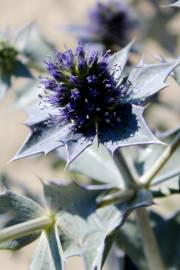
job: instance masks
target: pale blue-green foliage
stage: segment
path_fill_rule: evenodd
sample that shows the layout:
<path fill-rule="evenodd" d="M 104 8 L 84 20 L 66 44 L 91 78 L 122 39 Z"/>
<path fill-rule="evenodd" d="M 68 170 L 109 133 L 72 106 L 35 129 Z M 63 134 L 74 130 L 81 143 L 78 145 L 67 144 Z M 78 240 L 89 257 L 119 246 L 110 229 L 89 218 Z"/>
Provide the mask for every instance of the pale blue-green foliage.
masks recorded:
<path fill-rule="evenodd" d="M 105 241 L 108 235 L 113 232 L 116 228 L 121 226 L 129 213 L 135 209 L 140 207 L 144 207 L 152 205 L 152 198 L 151 193 L 143 189 L 138 191 L 137 195 L 132 200 L 125 202 L 110 206 L 106 206 L 102 208 L 97 208 L 96 198 L 104 191 L 94 191 L 83 188 L 74 183 L 67 183 L 62 184 L 54 182 L 45 182 L 43 183 L 46 206 L 42 208 L 39 204 L 30 199 L 7 190 L 3 191 L 0 195 L 0 202 L 1 226 L 0 235 L 3 228 L 13 228 L 13 225 L 22 224 L 26 221 L 34 220 L 47 214 L 54 215 L 55 219 L 54 223 L 41 232 L 25 235 L 23 237 L 2 243 L 0 248 L 13 250 L 18 249 L 32 242 L 38 237 L 40 238 L 37 250 L 34 254 L 34 257 L 30 269 L 36 269 L 37 265 L 40 267 L 37 269 L 47 269 L 51 270 L 64 269 L 64 260 L 70 256 L 78 255 L 83 257 L 85 264 L 87 270 L 100 269 L 103 259 L 103 254 L 105 247 Z M 5 213 L 8 217 L 8 221 L 4 223 Z"/>
<path fill-rule="evenodd" d="M 132 103 L 132 119 L 128 119 L 128 128 L 124 128 L 117 126 L 112 129 L 106 129 L 98 135 L 97 133 L 99 143 L 102 144 L 113 154 L 117 148 L 132 145 L 142 144 L 161 143 L 152 133 L 145 122 L 143 114 L 145 109 L 141 105 L 151 96 L 167 86 L 166 79 L 179 64 L 180 60 L 175 60 L 168 63 L 154 64 L 144 64 L 141 60 L 141 63 L 130 71 L 128 79 L 130 83 L 128 93 L 123 97 L 125 103 Z M 30 128 L 30 134 L 23 145 L 13 159 L 18 159 L 24 157 L 42 153 L 45 154 L 63 145 L 66 145 L 67 155 L 67 163 L 68 165 L 81 153 L 93 143 L 94 135 L 87 135 L 80 132 L 73 132 L 73 124 L 71 123 L 64 125 L 49 125 L 48 120 L 54 115 L 58 114 L 58 109 L 46 108 L 46 110 L 39 109 L 37 104 L 36 114 L 30 111 L 30 118 L 27 124 Z M 115 81 L 120 84 L 123 78 L 123 72 L 128 59 L 128 54 L 133 43 L 129 43 L 124 49 L 109 57 L 109 71 L 112 75 Z M 32 111 L 35 110 L 33 106 Z"/>
<path fill-rule="evenodd" d="M 64 126 L 48 124 L 49 117 L 60 111 L 48 107 L 42 110 L 39 104 L 28 108 L 29 119 L 27 123 L 30 133 L 24 144 L 13 159 L 17 159 L 37 154 L 46 154 L 58 148 L 58 158 L 67 160 L 67 169 L 72 173 L 77 173 L 85 176 L 84 182 L 78 182 L 43 181 L 43 200 L 37 200 L 16 193 L 6 188 L 0 193 L 0 234 L 9 227 L 12 231 L 14 226 L 35 220 L 47 216 L 52 223 L 42 229 L 0 243 L 0 249 L 5 249 L 13 251 L 20 249 L 38 239 L 37 247 L 34 252 L 29 270 L 64 270 L 66 260 L 73 256 L 81 256 L 86 270 L 101 270 L 112 244 L 115 243 L 132 261 L 138 269 L 148 270 L 148 263 L 146 258 L 140 233 L 134 219 L 127 219 L 130 213 L 139 208 L 153 205 L 153 197 L 165 197 L 169 195 L 180 193 L 180 146 L 152 180 L 149 187 L 136 186 L 133 194 L 130 199 L 112 201 L 115 193 L 127 191 L 127 183 L 131 181 L 119 168 L 112 157 L 119 147 L 132 146 L 136 147 L 121 150 L 129 166 L 138 180 L 150 170 L 162 154 L 167 146 L 160 142 L 171 143 L 180 131 L 179 127 L 171 131 L 154 135 L 147 125 L 144 119 L 145 106 L 152 96 L 168 86 L 166 81 L 169 76 L 173 76 L 179 84 L 180 80 L 179 71 L 180 59 L 153 64 L 146 64 L 142 59 L 136 67 L 129 66 L 129 53 L 135 48 L 132 42 L 123 49 L 115 53 L 109 57 L 109 71 L 118 86 L 127 75 L 129 86 L 124 101 L 132 105 L 132 112 L 138 124 L 138 128 L 133 133 L 133 120 L 127 130 L 123 130 L 118 126 L 100 133 L 101 141 L 98 140 L 98 132 L 95 137 L 86 137 L 82 134 L 72 134 L 72 123 Z M 26 78 L 27 84 L 17 91 L 15 107 L 25 107 L 35 99 L 40 92 L 37 80 L 32 75 L 43 72 L 42 61 L 53 53 L 53 46 L 45 40 L 34 23 L 30 23 L 21 29 L 17 34 L 13 43 L 19 57 L 16 61 L 14 71 L 0 77 L 0 100 L 11 86 L 11 77 Z M 179 228 L 180 215 L 178 211 L 169 218 L 164 218 L 155 213 L 151 213 L 150 217 L 158 242 L 163 259 L 168 270 L 178 270 L 180 266 L 179 260 L 180 254 L 179 244 L 180 240 Z M 151 22 L 143 34 L 155 39 L 163 46 L 174 54 L 178 36 L 168 31 L 161 30 L 177 13 L 177 8 L 165 8 Z M 180 7 L 180 1 L 176 1 L 170 7 Z M 112 199 L 107 205 L 104 199 L 108 197 Z M 149 1 L 157 8 L 157 1 Z M 39 201 L 45 202 L 43 206 Z"/>
<path fill-rule="evenodd" d="M 180 240 L 180 233 L 179 229 L 180 223 L 180 212 L 178 211 L 169 217 L 165 218 L 158 214 L 154 212 L 150 213 L 151 221 L 151 225 L 155 232 L 162 256 L 165 263 L 166 269 L 171 269 L 178 270 L 180 266 L 179 256 L 180 252 L 179 242 Z M 136 223 L 133 221 L 128 220 L 124 225 L 124 226 L 117 230 L 116 237 L 116 241 L 118 246 L 126 250 L 126 254 L 130 257 L 135 265 L 140 269 L 148 269 L 148 264 L 145 255 L 142 243 L 140 232 Z"/>
<path fill-rule="evenodd" d="M 155 194 L 156 194 L 160 196 L 166 196 L 171 194 L 172 193 L 179 193 L 180 191 L 180 162 L 179 164 L 180 156 L 180 145 L 176 150 L 174 154 L 172 156 L 154 178 L 151 183 L 151 190 L 155 192 Z M 140 175 L 142 175 L 148 171 L 157 161 L 165 149 L 167 147 L 162 145 L 154 146 L 152 145 L 145 148 L 140 149 L 140 148 L 136 151 L 138 151 L 137 155 L 139 159 L 134 160 L 135 165 Z M 164 142 L 168 144 L 172 142 L 179 133 L 180 132 L 180 128 L 179 127 L 174 130 L 169 131 L 165 133 L 159 134 L 159 136 Z"/>
<path fill-rule="evenodd" d="M 16 99 L 17 106 L 19 106 L 19 101 L 21 106 L 28 104 L 38 96 L 38 92 L 35 88 L 35 84 L 37 87 L 37 81 L 33 75 L 34 71 L 43 72 L 43 61 L 48 55 L 51 56 L 54 49 L 52 45 L 47 42 L 40 32 L 38 28 L 34 23 L 30 23 L 18 31 L 15 36 L 14 40 L 10 39 L 7 34 L 3 33 L 2 38 L 12 45 L 17 52 L 17 58 L 14 66 L 11 72 L 4 74 L 6 75 L 1 75 L 0 82 L 0 99 L 2 99 L 7 91 L 12 85 L 11 80 L 12 82 L 12 77 L 21 78 L 25 78 L 27 82 L 25 84 L 22 88 L 18 89 Z M 23 102 L 21 101 L 23 95 Z"/>
<path fill-rule="evenodd" d="M 97 181 L 96 185 L 89 185 L 89 188 L 95 189 L 101 186 L 108 189 L 114 187 L 120 189 L 124 189 L 124 183 L 128 180 L 123 178 L 110 154 L 101 147 L 97 147 L 97 144 L 94 143 L 91 147 L 85 150 L 77 159 L 72 162 L 68 168 L 69 172 L 76 172 L 86 176 L 92 179 Z M 171 194 L 180 192 L 180 168 L 179 164 L 180 154 L 180 145 L 176 150 L 172 156 L 154 178 L 151 183 L 151 191 L 157 196 L 166 196 Z M 125 149 L 125 155 L 128 161 L 133 164 L 138 173 L 140 177 L 147 173 L 156 162 L 163 152 L 166 149 L 167 145 L 153 145 L 152 145 L 133 148 L 129 149 Z M 158 134 L 159 139 L 168 144 L 173 141 L 180 131 L 179 126 L 177 129 L 171 130 L 167 132 Z M 64 149 L 60 149 L 58 152 L 58 158 L 66 160 Z"/>
<path fill-rule="evenodd" d="M 92 146 L 88 148 L 80 155 L 68 166 L 68 170 L 72 172 L 77 172 L 90 178 L 98 181 L 100 185 L 105 184 L 105 187 L 109 188 L 114 187 L 121 189 L 124 187 L 124 184 L 120 173 L 116 165 L 109 152 L 101 145 L 98 146 L 97 141 L 95 141 Z M 58 156 L 58 158 L 65 160 L 66 160 L 66 152 L 64 147 L 61 148 L 57 150 Z M 97 185 L 94 187 L 97 188 Z M 92 184 L 91 187 L 93 188 Z"/>

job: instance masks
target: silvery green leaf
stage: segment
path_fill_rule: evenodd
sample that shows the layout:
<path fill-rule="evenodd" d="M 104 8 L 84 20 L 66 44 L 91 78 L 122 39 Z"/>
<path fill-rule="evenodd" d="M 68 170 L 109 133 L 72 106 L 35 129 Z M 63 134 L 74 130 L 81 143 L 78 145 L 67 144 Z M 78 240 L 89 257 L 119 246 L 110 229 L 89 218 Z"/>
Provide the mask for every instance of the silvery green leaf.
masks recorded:
<path fill-rule="evenodd" d="M 37 99 L 38 95 L 39 93 L 40 95 L 40 89 L 38 88 L 39 84 L 36 80 L 30 80 L 26 85 L 17 90 L 17 91 L 15 99 L 14 106 L 17 108 L 24 108 L 28 105 L 32 103 L 33 101 Z"/>
<path fill-rule="evenodd" d="M 29 111 L 29 119 L 27 123 L 27 125 L 30 129 L 30 133 L 24 144 L 17 153 L 13 159 L 14 160 L 36 154 L 46 154 L 55 149 L 63 145 L 61 141 L 62 138 L 66 137 L 69 132 L 70 128 L 70 124 L 69 126 L 55 126 L 49 125 L 48 121 L 50 110 L 49 112 L 48 107 L 46 110 L 42 110 L 37 106 L 33 106 Z"/>
<path fill-rule="evenodd" d="M 119 147 L 130 146 L 141 144 L 157 144 L 161 143 L 153 134 L 150 130 L 146 123 L 144 119 L 143 112 L 144 114 L 144 108 L 142 107 L 137 106 L 133 105 L 132 108 L 132 115 L 129 116 L 128 123 L 129 125 L 123 128 L 120 122 L 119 127 L 117 124 L 116 128 L 112 129 L 106 130 L 99 135 L 99 141 L 107 147 L 109 151 L 113 154 Z"/>
<path fill-rule="evenodd" d="M 174 214 L 168 218 L 164 218 L 153 211 L 150 216 L 151 220 L 152 228 L 154 229 L 155 233 L 163 260 L 165 263 L 166 269 L 171 270 L 171 269 L 178 270 L 180 266 L 179 258 L 180 248 L 179 250 L 180 233 L 179 229 L 180 217 L 180 213 L 178 212 Z M 128 220 L 124 225 L 124 226 L 119 229 L 116 235 L 117 244 L 120 248 L 126 252 L 136 266 L 140 269 L 146 269 L 148 270 L 142 242 L 141 238 L 140 233 L 136 224 L 132 221 Z"/>
<path fill-rule="evenodd" d="M 67 210 L 73 213 L 76 212 L 76 214 L 83 215 L 88 215 L 87 210 L 92 209 L 89 211 L 94 211 L 96 207 L 96 202 L 95 200 L 97 196 L 100 192 L 98 191 L 90 191 L 83 188 L 73 182 L 58 182 L 52 181 L 54 182 L 47 181 L 49 182 L 43 182 L 44 194 L 46 202 L 48 206 L 52 211 L 56 213 L 60 211 L 65 211 Z"/>
<path fill-rule="evenodd" d="M 17 34 L 15 42 L 16 42 L 16 46 L 19 51 L 24 54 L 33 61 L 35 61 L 42 62 L 45 58 L 47 56 L 52 54 L 53 48 L 44 38 L 41 34 L 38 28 L 35 24 L 36 23 L 29 23 L 29 24 L 22 28 Z"/>
<path fill-rule="evenodd" d="M 95 134 L 91 134 L 84 136 L 81 134 L 77 135 L 76 137 L 74 134 L 73 139 L 74 140 L 69 140 L 66 145 L 67 155 L 67 166 L 69 166 L 77 156 L 79 156 L 81 153 L 82 152 L 91 145 L 92 145 L 93 139 L 94 141 Z"/>
<path fill-rule="evenodd" d="M 33 155 L 38 154 L 46 154 L 55 149 L 63 145 L 59 140 L 61 137 L 62 132 L 64 135 L 64 130 L 62 129 L 53 128 L 49 127 L 43 122 L 42 122 L 38 124 L 33 126 L 33 129 L 31 129 L 31 133 L 27 139 L 24 144 L 17 153 L 13 159 L 14 160 Z M 46 129 L 43 129 L 44 126 L 46 126 Z"/>
<path fill-rule="evenodd" d="M 123 187 L 123 183 L 122 178 L 117 167 L 116 166 L 111 156 L 107 150 L 101 144 L 99 145 L 98 146 L 96 141 L 94 141 L 92 145 L 92 146 L 89 147 L 80 155 L 68 166 L 68 170 L 80 173 L 92 179 L 98 180 L 100 182 L 105 183 L 111 186 L 113 186 L 121 188 Z M 58 150 L 58 155 L 65 160 L 66 160 L 66 155 L 63 147 L 59 149 Z"/>
<path fill-rule="evenodd" d="M 172 7 L 180 7 L 180 0 L 177 1 L 172 4 L 168 6 Z"/>
<path fill-rule="evenodd" d="M 109 62 L 110 71 L 114 76 L 115 80 L 119 81 L 121 78 L 121 76 L 126 65 L 128 60 L 129 54 L 130 51 L 134 42 L 133 41 L 130 43 L 124 48 L 116 53 L 114 53 L 111 57 L 110 55 Z"/>
<path fill-rule="evenodd" d="M 154 191 L 159 191 L 163 195 L 168 195 L 176 191 L 176 192 L 180 191 L 179 185 L 180 169 L 180 165 L 179 161 L 180 157 L 180 146 L 179 146 L 171 157 L 153 180 L 151 184 L 152 185 L 151 189 Z M 148 171 L 155 163 L 161 155 L 167 146 L 159 145 L 155 145 L 157 146 L 150 145 L 144 149 L 138 150 L 141 152 L 138 154 L 139 160 L 136 159 L 136 167 L 139 173 L 142 175 Z M 160 138 L 166 143 L 170 143 L 177 135 L 180 131 L 180 127 L 176 128 L 176 129 L 161 135 Z"/>
<path fill-rule="evenodd" d="M 59 240 L 59 237 L 57 233 L 57 229 L 55 228 L 56 229 L 53 228 L 52 230 L 45 234 L 43 231 L 39 240 L 38 245 L 35 251 L 31 265 L 29 269 L 32 270 L 56 270 L 60 270 L 64 269 L 64 265 L 62 256 L 61 252 L 61 248 Z"/>
<path fill-rule="evenodd" d="M 26 197 L 12 192 L 6 189 L 4 191 L 0 193 L 0 216 L 6 214 L 8 217 L 7 221 L 4 225 L 3 223 L 3 228 L 6 228 L 32 219 L 40 217 L 44 213 L 42 207 L 34 201 Z M 37 232 L 36 234 L 30 235 L 27 237 L 23 237 L 10 241 L 3 243 L 0 244 L 0 249 L 6 249 L 15 250 L 21 248 L 35 240 L 39 235 Z M 0 221 L 1 223 L 1 218 Z"/>
<path fill-rule="evenodd" d="M 97 196 L 98 192 L 86 190 L 73 183 L 65 186 L 53 183 L 45 184 L 44 187 L 45 196 L 50 208 L 55 212 L 60 211 L 57 215 L 57 223 L 59 234 L 63 247 L 65 257 L 68 257 L 78 255 L 83 257 L 85 264 L 87 270 L 101 269 L 102 260 L 105 244 L 106 237 L 117 227 L 123 224 L 124 220 L 131 211 L 138 207 L 150 206 L 152 203 L 152 197 L 150 192 L 144 190 L 140 190 L 136 198 L 128 202 L 125 202 L 118 205 L 104 207 L 96 210 L 96 203 L 95 199 Z"/>
<path fill-rule="evenodd" d="M 140 104 L 146 100 L 148 98 L 162 89 L 168 86 L 169 85 L 165 82 L 168 77 L 172 72 L 180 63 L 180 59 L 172 61 L 168 62 L 170 63 L 150 64 L 143 64 L 139 65 L 134 69 L 131 72 L 128 78 L 128 79 L 131 84 L 129 88 L 127 98 L 131 102 L 135 104 Z"/>

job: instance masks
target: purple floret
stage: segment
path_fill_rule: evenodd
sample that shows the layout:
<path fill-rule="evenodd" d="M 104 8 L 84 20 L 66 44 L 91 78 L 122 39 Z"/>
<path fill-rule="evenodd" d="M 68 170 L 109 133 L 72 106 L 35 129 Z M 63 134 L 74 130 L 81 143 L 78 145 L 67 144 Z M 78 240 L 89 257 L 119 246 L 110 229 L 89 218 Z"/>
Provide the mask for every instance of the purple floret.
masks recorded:
<path fill-rule="evenodd" d="M 125 115 L 131 114 L 132 106 L 133 105 L 123 102 L 123 95 L 128 91 L 128 85 L 127 78 L 124 78 L 123 83 L 119 87 L 117 84 L 109 70 L 109 52 L 103 55 L 103 54 L 96 52 L 89 52 L 84 49 L 82 45 L 79 45 L 74 53 L 70 50 L 58 53 L 55 59 L 49 59 L 46 63 L 47 70 L 49 74 L 49 77 L 42 79 L 42 84 L 46 91 L 46 94 L 43 99 L 44 102 L 52 107 L 59 109 L 59 114 L 52 117 L 53 119 L 52 123 L 62 124 L 73 123 L 74 127 L 74 131 L 82 132 L 86 132 L 90 130 L 97 131 L 97 127 L 100 130 L 107 126 L 112 127 L 120 123 L 126 126 L 126 119 Z"/>

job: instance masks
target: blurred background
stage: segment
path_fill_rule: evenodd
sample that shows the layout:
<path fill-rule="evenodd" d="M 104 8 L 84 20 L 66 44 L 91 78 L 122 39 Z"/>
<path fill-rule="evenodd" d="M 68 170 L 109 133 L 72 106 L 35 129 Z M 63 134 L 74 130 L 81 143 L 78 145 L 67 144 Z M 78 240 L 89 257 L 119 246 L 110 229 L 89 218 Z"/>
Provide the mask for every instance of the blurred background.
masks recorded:
<path fill-rule="evenodd" d="M 11 1 L 0 0 L 0 31 L 8 28 L 14 31 L 31 21 L 36 21 L 41 30 L 46 38 L 55 45 L 58 49 L 64 49 L 64 46 L 75 48 L 76 38 L 63 30 L 64 26 L 73 23 L 79 24 L 84 22 L 88 11 L 94 4 L 96 0 L 87 0 L 83 1 L 79 0 L 38 0 L 34 1 L 24 0 L 9 0 Z M 17 110 L 11 106 L 14 100 L 12 89 L 0 103 L 0 150 L 1 148 L 0 162 L 1 172 L 5 173 L 10 176 L 13 180 L 21 183 L 36 194 L 40 194 L 41 190 L 41 186 L 39 178 L 48 179 L 58 179 L 67 177 L 64 171 L 56 170 L 52 169 L 52 159 L 51 154 L 42 158 L 33 157 L 24 159 L 9 163 L 8 161 L 13 157 L 17 150 L 25 139 L 28 133 L 28 129 L 23 124 L 27 118 L 26 114 L 22 109 Z M 161 101 L 171 106 L 159 106 L 153 105 L 147 114 L 147 118 L 150 126 L 155 129 L 161 127 L 164 129 L 173 128 L 180 122 L 179 89 L 172 79 L 172 86 L 164 91 L 161 95 Z M 0 252 L 1 269 L 12 270 L 28 269 L 36 242 L 18 252 L 13 253 L 5 251 Z M 165 49 L 149 36 L 144 42 L 142 51 L 146 60 L 152 62 L 156 61 L 154 55 L 162 55 L 165 57 L 172 57 L 172 54 Z M 157 202 L 156 210 L 166 215 L 173 209 L 177 208 L 180 201 L 177 196 L 172 196 L 172 198 L 161 201 L 161 207 Z M 152 16 L 154 11 L 151 5 L 146 1 L 136 1 L 140 12 L 146 16 Z M 164 26 L 177 35 L 179 29 L 180 15 L 178 14 Z M 73 258 L 67 264 L 66 269 L 81 269 L 82 263 L 78 258 Z"/>

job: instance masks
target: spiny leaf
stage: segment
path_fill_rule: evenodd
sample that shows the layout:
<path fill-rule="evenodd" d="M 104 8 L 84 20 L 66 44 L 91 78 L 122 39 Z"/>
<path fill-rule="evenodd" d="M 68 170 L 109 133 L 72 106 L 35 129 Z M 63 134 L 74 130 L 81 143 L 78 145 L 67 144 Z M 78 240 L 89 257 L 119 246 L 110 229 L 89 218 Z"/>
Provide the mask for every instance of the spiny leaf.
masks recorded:
<path fill-rule="evenodd" d="M 62 242 L 66 258 L 67 257 L 78 255 L 82 256 L 85 262 L 86 269 L 91 270 L 95 269 L 100 270 L 101 268 L 103 254 L 105 246 L 105 239 L 115 228 L 123 224 L 124 220 L 131 211 L 138 207 L 144 207 L 152 204 L 152 195 L 147 191 L 143 190 L 139 191 L 136 198 L 131 201 L 114 206 L 109 206 L 102 208 L 96 210 L 93 206 L 95 202 L 93 197 L 90 198 L 91 190 L 90 193 L 86 190 L 84 194 L 76 193 L 70 198 L 68 194 L 70 194 L 67 187 L 67 191 L 59 189 L 54 185 L 53 191 L 56 187 L 56 195 L 60 191 L 59 197 L 62 202 L 68 206 L 62 211 L 60 211 L 57 217 L 57 224 L 59 231 L 60 238 Z M 51 195 L 48 201 L 52 203 L 54 198 L 58 198 L 58 195 L 53 196 L 54 192 L 51 192 Z M 81 199 L 79 200 L 82 196 L 86 197 L 86 201 Z M 87 196 L 88 192 L 89 196 Z"/>
<path fill-rule="evenodd" d="M 69 166 L 77 156 L 79 156 L 81 153 L 82 152 L 91 145 L 94 139 L 95 134 L 84 136 L 80 135 L 79 138 L 77 136 L 77 140 L 74 135 L 74 140 L 69 141 L 66 145 L 67 155 L 67 166 Z"/>
<path fill-rule="evenodd" d="M 132 108 L 132 114 L 131 119 L 128 119 L 129 126 L 122 128 L 121 124 L 116 126 L 116 128 L 107 130 L 106 132 L 102 132 L 102 134 L 100 134 L 100 142 L 104 144 L 109 150 L 112 154 L 120 147 L 136 145 L 141 144 L 159 144 L 161 143 L 153 134 L 150 130 L 145 122 L 143 114 L 144 112 L 144 108 L 142 107 L 133 105 Z M 111 138 L 111 140 L 108 139 Z"/>
<path fill-rule="evenodd" d="M 91 212 L 92 211 L 96 209 L 96 202 L 95 200 L 100 191 L 90 191 L 83 188 L 73 182 L 54 182 L 56 181 L 49 182 L 51 181 L 45 182 L 44 180 L 43 185 L 44 191 L 44 195 L 46 200 L 47 206 L 55 213 L 66 210 L 71 212 L 74 213 L 87 216 L 88 214 L 88 210 L 89 208 Z"/>
<path fill-rule="evenodd" d="M 28 156 L 41 153 L 46 154 L 55 149 L 63 145 L 63 144 L 64 143 L 60 142 L 60 138 L 68 133 L 68 128 L 66 127 L 55 127 L 48 124 L 49 110 L 42 110 L 37 106 L 33 106 L 29 111 L 30 117 L 28 123 L 27 121 L 27 125 L 30 129 L 30 134 L 28 138 L 26 140 L 24 144 L 17 153 L 13 159 L 14 160 Z"/>
<path fill-rule="evenodd" d="M 129 97 L 129 99 L 132 103 L 139 104 L 143 103 L 145 100 L 162 89 L 168 86 L 169 85 L 165 82 L 168 77 L 172 72 L 180 63 L 180 59 L 176 60 L 175 60 L 168 63 L 154 64 L 143 64 L 139 65 L 134 69 L 131 72 L 128 78 L 129 82 L 130 80 L 131 85 L 128 91 Z"/>
<path fill-rule="evenodd" d="M 121 78 L 121 76 L 128 60 L 129 55 L 129 51 L 130 51 L 134 42 L 133 40 L 131 43 L 130 43 L 124 48 L 118 52 L 113 54 L 110 58 L 109 60 L 110 72 L 114 75 L 115 81 L 116 79 L 118 83 Z"/>

